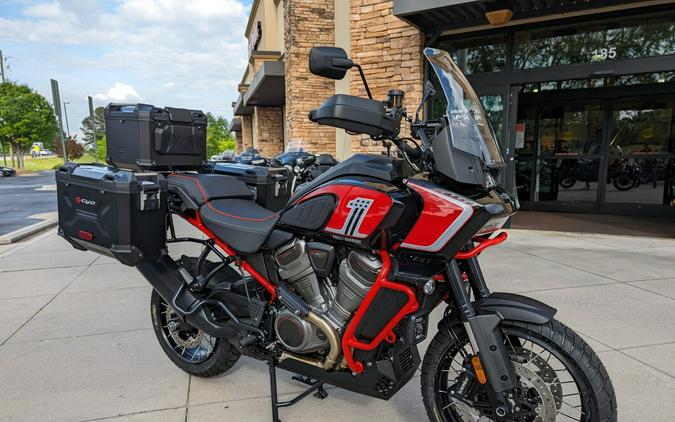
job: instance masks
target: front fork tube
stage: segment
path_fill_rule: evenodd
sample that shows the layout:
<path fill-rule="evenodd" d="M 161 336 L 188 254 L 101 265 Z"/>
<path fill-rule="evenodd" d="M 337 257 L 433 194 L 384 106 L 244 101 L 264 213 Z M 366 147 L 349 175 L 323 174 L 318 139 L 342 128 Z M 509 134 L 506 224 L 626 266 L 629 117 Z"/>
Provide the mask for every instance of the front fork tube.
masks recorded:
<path fill-rule="evenodd" d="M 461 320 L 467 332 L 474 353 L 479 356 L 487 377 L 488 382 L 492 390 L 497 393 L 495 399 L 502 404 L 506 403 L 500 394 L 513 388 L 517 385 L 517 379 L 510 359 L 507 352 L 499 325 L 501 318 L 496 312 L 477 314 L 466 290 L 463 285 L 462 273 L 456 260 L 451 260 L 446 267 L 446 278 L 450 287 Z M 472 288 L 489 294 L 477 263 L 474 259 L 473 265 L 469 260 L 467 270 L 474 274 L 468 274 L 471 282 L 472 275 L 479 276 L 472 281 Z"/>

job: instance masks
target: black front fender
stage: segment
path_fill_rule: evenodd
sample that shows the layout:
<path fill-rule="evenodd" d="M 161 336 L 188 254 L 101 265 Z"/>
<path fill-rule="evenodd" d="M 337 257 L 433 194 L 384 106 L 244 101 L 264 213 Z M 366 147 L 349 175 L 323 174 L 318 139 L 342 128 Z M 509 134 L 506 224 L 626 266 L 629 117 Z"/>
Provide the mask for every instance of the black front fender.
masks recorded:
<path fill-rule="evenodd" d="M 496 292 L 473 303 L 475 309 L 478 314 L 485 312 L 495 312 L 499 314 L 502 319 L 537 324 L 543 324 L 551 320 L 558 310 L 534 299 L 524 296 L 510 293 Z"/>

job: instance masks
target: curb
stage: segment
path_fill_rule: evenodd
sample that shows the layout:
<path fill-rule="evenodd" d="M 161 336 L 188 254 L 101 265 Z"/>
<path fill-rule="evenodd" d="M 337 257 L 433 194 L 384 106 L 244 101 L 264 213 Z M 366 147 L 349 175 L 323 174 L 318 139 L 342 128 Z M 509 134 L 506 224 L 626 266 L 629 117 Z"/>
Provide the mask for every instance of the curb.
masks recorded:
<path fill-rule="evenodd" d="M 13 243 L 19 240 L 29 236 L 57 225 L 58 221 L 58 217 L 53 217 L 20 229 L 14 231 L 4 235 L 0 236 L 0 245 Z"/>

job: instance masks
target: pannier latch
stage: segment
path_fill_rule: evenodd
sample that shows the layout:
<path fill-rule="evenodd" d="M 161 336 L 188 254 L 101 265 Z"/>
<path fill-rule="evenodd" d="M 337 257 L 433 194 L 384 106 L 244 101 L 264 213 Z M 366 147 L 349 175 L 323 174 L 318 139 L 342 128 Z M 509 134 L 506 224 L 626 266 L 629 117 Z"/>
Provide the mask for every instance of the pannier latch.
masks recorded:
<path fill-rule="evenodd" d="M 144 211 L 158 210 L 160 207 L 160 190 L 158 185 L 154 183 L 149 183 L 153 186 L 148 187 L 143 184 L 141 186 L 141 190 L 139 196 L 139 210 Z"/>

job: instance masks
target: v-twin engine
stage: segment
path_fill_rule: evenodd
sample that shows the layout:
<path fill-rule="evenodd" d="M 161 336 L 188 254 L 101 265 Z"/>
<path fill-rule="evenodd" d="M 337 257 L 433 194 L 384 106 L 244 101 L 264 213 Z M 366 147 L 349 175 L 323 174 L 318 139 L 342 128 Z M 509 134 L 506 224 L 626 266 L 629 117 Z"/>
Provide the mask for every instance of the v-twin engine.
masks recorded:
<path fill-rule="evenodd" d="M 275 256 L 279 269 L 279 275 L 286 281 L 302 296 L 318 315 L 329 323 L 336 332 L 342 332 L 346 322 L 357 308 L 373 284 L 382 265 L 378 257 L 370 253 L 352 250 L 340 264 L 337 288 L 327 279 L 319 281 L 306 250 L 306 243 L 302 240 L 296 240 L 278 249 Z M 291 352 L 306 353 L 327 349 L 328 343 L 325 334 L 316 326 L 287 310 L 282 310 L 276 317 L 274 325 L 278 340 Z M 324 246 L 329 249 L 329 245 Z"/>

